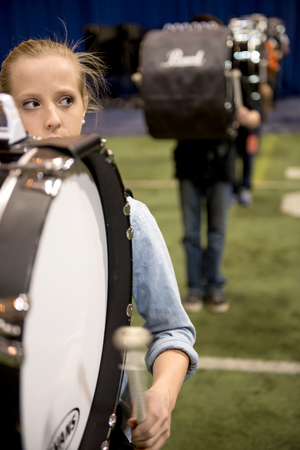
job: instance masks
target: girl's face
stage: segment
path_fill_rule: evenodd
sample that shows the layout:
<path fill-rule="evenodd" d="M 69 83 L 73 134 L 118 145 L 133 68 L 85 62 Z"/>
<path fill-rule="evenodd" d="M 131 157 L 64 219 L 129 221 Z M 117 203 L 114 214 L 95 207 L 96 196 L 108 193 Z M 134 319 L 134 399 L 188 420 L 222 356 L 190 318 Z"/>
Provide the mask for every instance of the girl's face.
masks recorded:
<path fill-rule="evenodd" d="M 16 61 L 11 68 L 11 83 L 12 89 L 11 93 L 16 105 L 25 128 L 29 134 L 37 137 L 48 138 L 70 136 L 76 136 L 80 134 L 84 117 L 86 112 L 88 101 L 87 97 L 83 99 L 79 90 L 78 81 L 77 69 L 73 61 L 69 58 L 61 56 L 47 56 L 38 58 L 23 58 Z"/>

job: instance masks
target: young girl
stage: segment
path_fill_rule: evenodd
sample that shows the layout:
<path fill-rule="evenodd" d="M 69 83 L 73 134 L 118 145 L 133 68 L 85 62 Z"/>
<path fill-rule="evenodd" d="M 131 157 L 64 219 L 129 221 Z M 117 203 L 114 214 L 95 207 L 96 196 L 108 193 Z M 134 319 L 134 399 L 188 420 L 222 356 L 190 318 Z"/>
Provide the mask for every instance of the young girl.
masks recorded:
<path fill-rule="evenodd" d="M 147 419 L 138 426 L 134 416 L 128 418 L 127 424 L 131 431 L 131 440 L 136 447 L 158 450 L 163 446 L 170 434 L 171 414 L 183 381 L 188 378 L 196 371 L 198 358 L 193 346 L 195 339 L 195 330 L 181 304 L 179 293 L 171 261 L 165 243 L 155 220 L 145 205 L 129 197 L 131 208 L 131 223 L 134 229 L 133 250 L 133 294 L 138 311 L 145 320 L 145 326 L 152 334 L 152 343 L 146 355 L 146 366 L 153 375 L 152 387 L 146 392 L 147 408 Z M 90 54 L 76 52 L 74 47 L 49 40 L 29 40 L 14 48 L 3 63 L 0 78 L 0 91 L 12 95 L 26 130 L 31 135 L 44 138 L 80 135 L 85 115 L 88 110 L 99 109 L 98 93 L 104 87 L 103 66 L 99 58 Z"/>

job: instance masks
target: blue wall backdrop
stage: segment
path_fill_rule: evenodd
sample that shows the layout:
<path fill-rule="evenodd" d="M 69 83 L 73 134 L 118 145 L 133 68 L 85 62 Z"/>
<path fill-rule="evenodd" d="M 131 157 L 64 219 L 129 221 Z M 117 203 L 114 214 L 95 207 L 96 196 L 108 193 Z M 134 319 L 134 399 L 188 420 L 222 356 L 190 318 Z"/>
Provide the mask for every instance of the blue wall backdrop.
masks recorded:
<path fill-rule="evenodd" d="M 261 13 L 266 15 L 279 17 L 285 21 L 288 35 L 291 41 L 291 53 L 285 57 L 282 88 L 282 95 L 291 95 L 300 94 L 300 41 L 299 37 L 300 17 L 300 0 L 158 0 L 4 0 L 0 0 L 0 28 L 1 32 L 0 47 L 0 59 L 3 60 L 11 48 L 24 39 L 42 37 L 51 37 L 55 33 L 64 37 L 64 30 L 59 19 L 66 23 L 69 39 L 76 41 L 83 37 L 83 27 L 90 23 L 113 25 L 124 23 L 136 23 L 142 25 L 145 29 L 160 28 L 167 22 L 177 22 L 190 21 L 195 14 L 209 12 L 219 17 L 226 23 L 230 17 L 254 13 Z"/>

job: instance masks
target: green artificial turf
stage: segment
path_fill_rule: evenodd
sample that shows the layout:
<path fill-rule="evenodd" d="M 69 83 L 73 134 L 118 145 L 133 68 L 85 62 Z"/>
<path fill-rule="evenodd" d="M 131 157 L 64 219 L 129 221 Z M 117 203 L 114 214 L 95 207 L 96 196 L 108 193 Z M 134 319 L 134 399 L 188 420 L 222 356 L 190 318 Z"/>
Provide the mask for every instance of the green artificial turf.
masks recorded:
<path fill-rule="evenodd" d="M 281 135 L 272 134 L 262 136 L 260 152 L 256 158 L 253 195 L 254 203 L 249 209 L 236 204 L 230 207 L 225 252 L 223 262 L 223 272 L 227 279 L 226 295 L 231 307 L 227 314 L 214 315 L 204 309 L 199 313 L 189 315 L 197 330 L 196 349 L 201 356 L 212 356 L 283 361 L 300 361 L 300 218 L 282 214 L 279 210 L 283 195 L 290 192 L 300 191 L 300 179 L 294 190 L 285 186 L 285 168 L 292 166 L 300 166 L 300 135 Z M 207 371 L 200 370 L 182 388 L 173 417 L 171 438 L 165 446 L 166 450 L 280 450 L 300 450 L 300 375 L 254 374 L 237 372 Z M 130 189 L 130 180 L 172 180 L 174 169 L 172 159 L 173 140 L 156 140 L 147 136 L 137 137 L 109 137 L 108 143 L 114 152 L 121 175 Z M 173 263 L 182 298 L 187 293 L 186 280 L 185 257 L 181 242 L 182 227 L 177 187 L 146 189 L 133 183 L 133 190 L 135 198 L 147 204 L 157 221 L 165 238 Z M 270 180 L 277 181 L 279 186 L 267 189 L 259 183 Z M 142 324 L 136 313 L 133 318 L 133 324 Z M 205 241 L 205 231 L 202 236 Z"/>
<path fill-rule="evenodd" d="M 199 450 L 299 450 L 300 430 L 299 426 L 300 412 L 299 398 L 300 382 L 299 376 L 285 375 L 260 374 L 214 371 L 198 371 L 182 388 L 172 419 L 172 434 L 164 449 L 169 450 L 180 449 Z"/>
<path fill-rule="evenodd" d="M 171 140 L 158 140 L 145 135 L 138 137 L 107 137 L 107 147 L 111 149 L 115 155 L 117 164 L 121 172 L 122 178 L 126 180 L 134 180 L 171 179 L 173 172 L 171 161 L 172 148 L 175 147 L 175 141 Z"/>

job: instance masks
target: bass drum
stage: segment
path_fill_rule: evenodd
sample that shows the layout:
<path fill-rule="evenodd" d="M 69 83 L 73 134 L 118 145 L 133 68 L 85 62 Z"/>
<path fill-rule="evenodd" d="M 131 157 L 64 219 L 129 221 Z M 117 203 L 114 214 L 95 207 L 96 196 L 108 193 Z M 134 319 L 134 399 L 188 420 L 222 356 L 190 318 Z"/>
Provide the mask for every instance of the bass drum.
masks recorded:
<path fill-rule="evenodd" d="M 98 449 L 111 436 L 110 417 L 116 411 L 122 375 L 120 369 L 121 357 L 112 344 L 112 335 L 118 327 L 129 324 L 132 274 L 131 259 L 130 226 L 124 189 L 116 167 L 106 151 L 100 152 L 102 144 L 98 135 L 91 135 L 69 140 L 40 141 L 38 147 L 29 145 L 19 159 L 14 152 L 2 152 L 2 184 L 0 192 L 0 333 L 1 337 L 0 380 L 4 397 L 0 425 L 1 441 L 6 442 L 7 448 L 21 448 L 27 450 Z"/>

